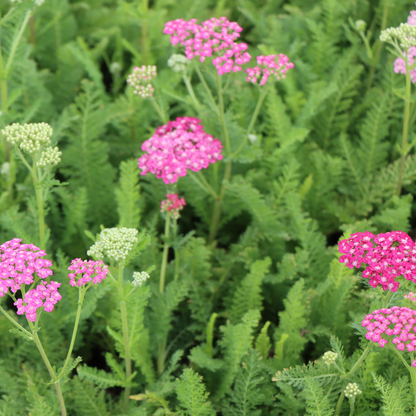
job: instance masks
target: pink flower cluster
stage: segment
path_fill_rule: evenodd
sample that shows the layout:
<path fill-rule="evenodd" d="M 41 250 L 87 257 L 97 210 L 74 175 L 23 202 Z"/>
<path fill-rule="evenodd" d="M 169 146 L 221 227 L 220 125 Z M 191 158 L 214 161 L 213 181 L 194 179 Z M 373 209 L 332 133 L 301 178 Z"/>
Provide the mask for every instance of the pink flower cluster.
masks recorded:
<path fill-rule="evenodd" d="M 376 310 L 365 316 L 361 325 L 367 329 L 366 339 L 378 344 L 380 347 L 384 347 L 390 339 L 393 344 L 395 344 L 398 350 L 411 352 L 416 350 L 416 311 L 406 307 L 401 307 L 395 306 L 388 309 L 387 308 Z M 381 335 L 385 334 L 386 338 Z"/>
<path fill-rule="evenodd" d="M 179 44 L 185 47 L 185 54 L 188 60 L 198 56 L 201 62 L 214 54 L 218 55 L 212 61 L 220 76 L 231 71 L 237 72 L 242 70 L 241 65 L 249 62 L 251 57 L 247 51 L 247 44 L 234 42 L 240 35 L 242 28 L 235 22 L 231 22 L 225 17 L 212 18 L 199 25 L 196 18 L 188 21 L 182 19 L 166 22 L 163 33 L 171 35 L 171 42 L 173 46 Z"/>
<path fill-rule="evenodd" d="M 42 279 L 46 278 L 54 273 L 51 271 L 52 261 L 41 258 L 46 256 L 46 252 L 31 244 L 21 244 L 21 239 L 15 238 L 0 245 L 0 297 L 2 297 L 7 293 L 9 288 L 13 294 L 20 290 L 22 284 L 28 285 L 34 283 L 34 278 L 33 274 L 36 273 Z"/>
<path fill-rule="evenodd" d="M 403 58 L 397 58 L 394 62 L 394 72 L 398 74 L 406 74 L 406 67 L 405 62 Z M 416 55 L 416 47 L 410 47 L 407 52 L 408 56 L 408 65 L 411 66 L 414 62 Z M 410 16 L 408 16 L 407 23 L 410 25 L 416 25 L 416 11 L 410 11 Z M 410 75 L 411 81 L 416 84 L 416 68 L 410 71 Z M 406 55 L 406 53 L 403 54 Z"/>
<path fill-rule="evenodd" d="M 108 268 L 101 260 L 97 261 L 89 260 L 82 260 L 78 258 L 71 261 L 71 265 L 67 268 L 75 273 L 67 274 L 70 279 L 69 285 L 74 286 L 78 285 L 80 287 L 86 284 L 91 281 L 95 284 L 100 283 L 106 276 L 108 272 Z"/>
<path fill-rule="evenodd" d="M 26 314 L 27 319 L 32 322 L 36 322 L 37 312 L 39 308 L 43 307 L 46 312 L 50 312 L 54 309 L 54 305 L 62 298 L 57 289 L 61 286 L 61 283 L 51 281 L 49 285 L 43 280 L 37 287 L 30 290 L 25 294 L 24 299 L 18 299 L 14 304 L 17 308 L 17 314 L 19 315 Z"/>
<path fill-rule="evenodd" d="M 166 195 L 167 199 L 162 201 L 161 202 L 161 212 L 165 213 L 166 212 L 170 212 L 172 218 L 177 219 L 179 218 L 179 211 L 182 210 L 186 203 L 184 198 L 180 198 L 179 199 L 178 194 L 168 194 Z"/>
<path fill-rule="evenodd" d="M 400 283 L 394 280 L 402 274 L 405 279 L 410 280 L 416 283 L 416 245 L 406 233 L 399 231 L 387 232 L 376 236 L 369 232 L 352 234 L 351 238 L 339 242 L 339 251 L 345 254 L 340 257 L 340 261 L 350 268 L 360 268 L 362 263 L 367 264 L 362 276 L 369 279 L 369 284 L 374 288 L 380 285 L 385 290 L 397 291 Z"/>
<path fill-rule="evenodd" d="M 271 75 L 274 75 L 277 80 L 279 80 L 286 77 L 286 72 L 290 69 L 294 67 L 294 63 L 290 62 L 288 57 L 282 53 L 278 55 L 269 55 L 265 56 L 261 55 L 257 57 L 257 62 L 258 66 L 251 68 L 246 69 L 247 78 L 246 78 L 247 82 L 257 83 L 258 79 L 260 79 L 260 85 L 265 85 Z"/>
<path fill-rule="evenodd" d="M 406 294 L 405 293 L 404 298 L 412 302 L 413 303 L 415 303 L 416 301 L 416 293 L 410 292 L 408 293 L 410 294 Z"/>
<path fill-rule="evenodd" d="M 156 77 L 157 73 L 156 66 L 143 66 L 141 67 L 135 67 L 132 73 L 128 76 L 127 81 L 133 88 L 133 92 L 139 95 L 143 98 L 148 98 L 152 96 L 154 91 L 154 88 L 151 83 L 151 80 Z"/>
<path fill-rule="evenodd" d="M 174 121 L 170 121 L 165 125 L 158 127 L 154 135 L 143 143 L 142 148 L 146 153 L 138 159 L 138 166 L 141 170 L 141 174 L 145 175 L 149 172 L 155 174 L 157 178 L 162 178 L 166 184 L 175 183 L 179 178 L 187 175 L 187 168 L 195 172 L 208 167 L 210 163 L 214 163 L 218 160 L 222 160 L 221 152 L 223 147 L 220 141 L 205 132 L 200 120 L 195 118 L 187 117 L 179 117 Z"/>

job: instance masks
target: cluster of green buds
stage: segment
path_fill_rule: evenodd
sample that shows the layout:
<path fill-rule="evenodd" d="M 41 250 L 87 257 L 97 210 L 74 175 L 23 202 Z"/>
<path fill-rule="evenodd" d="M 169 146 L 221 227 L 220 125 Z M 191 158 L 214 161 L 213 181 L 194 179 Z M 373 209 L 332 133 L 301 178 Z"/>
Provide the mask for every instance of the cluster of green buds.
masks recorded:
<path fill-rule="evenodd" d="M 6 127 L 1 131 L 7 142 L 8 142 L 32 157 L 33 159 L 37 161 L 37 166 L 43 167 L 56 166 L 60 161 L 61 153 L 57 147 L 52 147 L 51 137 L 54 131 L 48 123 L 34 123 L 21 125 L 18 123 L 14 123 Z"/>
<path fill-rule="evenodd" d="M 322 358 L 326 365 L 327 364 L 329 366 L 335 362 L 338 356 L 338 354 L 332 351 L 329 351 L 325 353 Z"/>
<path fill-rule="evenodd" d="M 133 279 L 132 283 L 134 287 L 141 286 L 146 280 L 150 278 L 149 274 L 148 273 L 143 271 L 144 272 L 133 272 Z"/>
<path fill-rule="evenodd" d="M 186 70 L 186 66 L 189 65 L 190 61 L 183 55 L 179 54 L 173 54 L 168 60 L 167 62 L 168 66 L 172 68 L 175 72 L 185 71 Z"/>
<path fill-rule="evenodd" d="M 401 23 L 399 27 L 395 28 L 388 28 L 382 31 L 380 35 L 380 39 L 382 42 L 386 42 L 398 47 L 397 40 L 400 44 L 400 48 L 407 49 L 411 47 L 416 46 L 416 26 L 405 23 Z"/>
<path fill-rule="evenodd" d="M 138 231 L 135 229 L 122 227 L 120 228 L 108 228 L 101 231 L 96 242 L 90 248 L 87 252 L 87 254 L 95 259 L 101 260 L 106 256 L 110 259 L 118 263 L 124 262 L 131 250 L 135 247 L 138 242 L 138 236 L 137 238 Z"/>
<path fill-rule="evenodd" d="M 345 396 L 349 399 L 353 399 L 358 395 L 362 393 L 362 392 L 358 387 L 357 383 L 349 383 L 346 387 L 344 391 Z"/>

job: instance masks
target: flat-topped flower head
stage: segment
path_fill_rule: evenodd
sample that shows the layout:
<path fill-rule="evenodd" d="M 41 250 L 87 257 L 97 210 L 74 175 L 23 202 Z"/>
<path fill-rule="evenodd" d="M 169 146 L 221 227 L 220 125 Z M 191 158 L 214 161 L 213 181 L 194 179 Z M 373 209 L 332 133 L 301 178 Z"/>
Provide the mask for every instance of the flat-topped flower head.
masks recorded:
<path fill-rule="evenodd" d="M 274 78 L 274 80 L 279 80 L 286 77 L 286 74 L 288 70 L 294 67 L 294 63 L 290 62 L 288 57 L 282 53 L 278 55 L 269 55 L 265 56 L 261 55 L 257 57 L 257 62 L 258 66 L 251 68 L 247 68 L 245 72 L 247 73 L 246 81 L 248 82 L 257 83 L 257 81 L 260 81 L 260 85 L 264 86 L 270 77 Z"/>
<path fill-rule="evenodd" d="M 61 286 L 61 283 L 51 281 L 49 284 L 43 280 L 37 287 L 30 290 L 26 293 L 23 299 L 18 299 L 14 304 L 17 308 L 17 314 L 21 315 L 25 314 L 27 319 L 32 322 L 36 321 L 38 310 L 41 308 L 47 312 L 51 312 L 54 308 L 55 304 L 62 298 L 57 289 Z"/>
<path fill-rule="evenodd" d="M 43 150 L 51 145 L 51 137 L 53 132 L 52 128 L 46 123 L 36 123 L 20 125 L 19 123 L 14 123 L 11 125 L 6 127 L 2 130 L 2 134 L 6 137 L 6 141 L 18 147 L 27 153 L 31 154 Z"/>
<path fill-rule="evenodd" d="M 148 273 L 143 271 L 144 272 L 133 272 L 133 280 L 132 282 L 133 286 L 137 287 L 138 286 L 142 286 L 142 285 L 146 280 L 150 278 L 150 277 Z"/>
<path fill-rule="evenodd" d="M 362 276 L 369 279 L 369 284 L 374 288 L 381 284 L 383 290 L 397 291 L 400 283 L 395 280 L 401 276 L 416 283 L 416 248 L 415 244 L 407 234 L 401 231 L 392 231 L 392 232 L 375 235 L 369 232 L 352 234 L 350 238 L 339 242 L 339 252 L 345 254 L 340 257 L 340 261 L 350 268 L 360 268 L 362 264 L 367 265 L 363 272 Z"/>
<path fill-rule="evenodd" d="M 333 364 L 336 360 L 338 356 L 338 354 L 332 351 L 326 351 L 322 358 L 326 365 L 327 363 L 328 367 L 329 365 Z"/>
<path fill-rule="evenodd" d="M 47 255 L 45 251 L 40 249 L 32 244 L 21 244 L 21 239 L 16 238 L 0 245 L 0 297 L 5 296 L 9 289 L 14 293 L 21 289 L 21 285 L 29 285 L 33 283 L 35 279 L 35 272 L 39 278 L 44 279 L 53 274 L 51 269 L 52 261 L 42 258 Z"/>
<path fill-rule="evenodd" d="M 162 201 L 161 204 L 161 212 L 164 213 L 169 212 L 172 218 L 177 219 L 180 217 L 179 211 L 183 209 L 186 204 L 185 199 L 183 198 L 179 198 L 177 194 L 168 194 L 166 195 L 167 199 Z"/>
<path fill-rule="evenodd" d="M 416 293 L 410 292 L 408 293 L 410 294 L 405 294 L 404 297 L 406 299 L 412 302 L 412 303 L 416 303 Z"/>
<path fill-rule="evenodd" d="M 154 89 L 150 81 L 155 78 L 157 74 L 156 66 L 143 66 L 141 67 L 135 67 L 132 73 L 128 76 L 127 81 L 133 88 L 133 92 L 139 95 L 143 98 L 148 98 L 153 95 Z"/>
<path fill-rule="evenodd" d="M 71 261 L 71 265 L 67 269 L 74 272 L 67 275 L 70 279 L 69 285 L 73 286 L 77 286 L 81 287 L 92 281 L 95 285 L 96 284 L 100 283 L 106 276 L 108 272 L 108 268 L 101 260 L 97 261 L 89 260 L 82 260 L 78 258 Z"/>
<path fill-rule="evenodd" d="M 200 120 L 195 118 L 187 117 L 180 117 L 173 121 L 169 121 L 167 124 L 157 128 L 154 135 L 143 143 L 142 150 L 147 153 L 138 159 L 138 166 L 141 171 L 141 175 L 145 175 L 149 172 L 155 174 L 157 178 L 161 178 L 167 184 L 176 182 L 179 177 L 186 176 L 188 168 L 195 172 L 208 167 L 210 163 L 214 163 L 222 158 L 221 152 L 223 147 L 220 141 L 205 132 Z"/>
<path fill-rule="evenodd" d="M 138 242 L 137 236 L 138 232 L 136 229 L 122 227 L 118 228 L 109 228 L 102 230 L 96 242 L 90 248 L 87 252 L 88 255 L 96 259 L 102 260 L 105 256 L 116 262 L 121 262 L 125 260 L 130 252 Z"/>
<path fill-rule="evenodd" d="M 349 399 L 353 399 L 358 395 L 362 393 L 357 384 L 358 383 L 348 383 L 344 391 L 345 396 Z"/>
<path fill-rule="evenodd" d="M 395 306 L 389 309 L 385 308 L 373 311 L 372 313 L 365 316 L 361 325 L 367 329 L 366 339 L 378 344 L 382 348 L 387 344 L 389 340 L 395 345 L 398 350 L 412 352 L 416 350 L 416 334 L 415 330 L 416 318 L 416 311 L 406 307 L 401 307 Z"/>
<path fill-rule="evenodd" d="M 182 19 L 166 22 L 163 33 L 170 35 L 172 45 L 182 45 L 185 49 L 185 54 L 186 58 L 191 59 L 198 57 L 202 63 L 208 57 L 215 56 L 212 62 L 216 68 L 219 75 L 231 72 L 237 72 L 242 70 L 241 65 L 249 62 L 251 57 L 246 51 L 248 47 L 246 43 L 237 43 L 236 39 L 240 37 L 240 33 L 243 29 L 235 22 L 231 22 L 226 17 L 212 18 L 199 25 L 196 18 L 188 21 Z"/>

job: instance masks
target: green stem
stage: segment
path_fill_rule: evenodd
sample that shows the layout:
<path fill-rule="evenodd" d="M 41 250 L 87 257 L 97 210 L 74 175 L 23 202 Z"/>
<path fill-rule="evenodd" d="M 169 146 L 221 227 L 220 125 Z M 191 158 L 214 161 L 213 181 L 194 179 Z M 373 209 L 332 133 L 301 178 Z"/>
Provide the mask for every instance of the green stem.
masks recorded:
<path fill-rule="evenodd" d="M 123 337 L 125 349 L 126 373 L 126 379 L 130 384 L 130 380 L 132 372 L 132 367 L 130 355 L 129 340 L 128 327 L 127 316 L 126 303 L 123 299 L 121 302 L 122 325 L 123 331 Z M 131 389 L 130 385 L 125 387 L 124 402 L 124 410 L 127 414 L 129 405 L 129 400 Z"/>
<path fill-rule="evenodd" d="M 357 361 L 348 373 L 347 372 L 346 379 L 348 380 L 352 377 L 362 364 L 365 359 L 372 349 L 374 345 L 374 343 L 370 341 L 365 349 Z M 339 398 L 335 411 L 334 416 L 339 416 L 344 399 L 345 398 L 344 389 L 343 389 Z"/>
<path fill-rule="evenodd" d="M 217 113 L 218 116 L 219 114 L 219 110 L 213 96 L 211 91 L 207 84 L 205 79 L 199 68 L 198 64 L 195 64 L 194 66 L 198 76 L 206 91 L 210 101 L 213 111 Z"/>
<path fill-rule="evenodd" d="M 39 247 L 44 250 L 45 246 L 45 226 L 44 209 L 43 190 L 38 179 L 38 174 L 36 165 L 35 164 L 32 170 L 32 174 L 35 190 L 37 205 L 38 216 L 39 226 L 39 241 L 40 239 Z"/>
<path fill-rule="evenodd" d="M 408 136 L 410 113 L 410 106 L 411 86 L 410 71 L 408 63 L 408 51 L 405 58 L 406 74 L 405 104 L 404 117 L 402 138 L 401 155 L 400 162 L 399 175 L 399 179 L 397 189 L 397 195 L 400 196 L 402 187 L 403 178 L 405 161 L 407 153 Z"/>
<path fill-rule="evenodd" d="M 148 44 L 147 46 L 148 38 L 148 0 L 142 0 L 143 2 L 143 13 L 144 17 L 142 17 L 142 28 L 141 26 L 142 32 L 142 60 L 144 65 L 147 65 L 148 55 Z"/>
<path fill-rule="evenodd" d="M 55 378 L 55 374 L 53 369 L 50 363 L 46 353 L 38 336 L 36 331 L 33 326 L 32 322 L 28 321 L 30 327 L 32 332 L 32 336 L 35 343 L 38 349 L 51 378 Z M 66 416 L 67 414 L 64 400 L 59 382 L 54 383 L 55 388 L 60 408 L 61 412 L 61 416 Z"/>
<path fill-rule="evenodd" d="M 353 416 L 354 412 L 355 402 L 355 397 L 354 397 L 350 399 L 350 412 L 349 416 Z"/>
<path fill-rule="evenodd" d="M 170 234 L 170 215 L 168 211 L 166 214 L 165 228 L 164 239 L 164 244 L 160 274 L 160 278 L 159 287 L 160 293 L 164 293 L 165 281 L 166 269 L 167 265 L 168 255 L 169 246 L 168 241 Z"/>
<path fill-rule="evenodd" d="M 164 369 L 165 358 L 165 354 L 167 341 L 167 337 L 166 335 L 163 342 L 159 344 L 158 349 L 157 372 L 160 377 L 163 373 Z"/>
<path fill-rule="evenodd" d="M 162 123 L 166 124 L 168 121 L 168 119 L 164 112 L 163 112 L 161 108 L 157 103 L 157 102 L 154 98 L 150 98 L 150 100 L 152 103 L 162 122 Z"/>
<path fill-rule="evenodd" d="M 29 337 L 33 338 L 31 333 L 24 328 L 9 315 L 0 305 L 0 310 L 5 317 L 14 325 L 20 330 L 24 333 Z"/>
<path fill-rule="evenodd" d="M 179 255 L 178 251 L 180 251 L 176 248 L 174 249 L 175 263 L 175 268 L 174 279 L 175 281 L 178 279 L 179 273 Z M 177 220 L 175 217 L 173 223 L 174 238 L 176 239 L 177 235 Z"/>
<path fill-rule="evenodd" d="M 61 371 L 60 372 L 58 376 L 62 375 L 66 368 L 70 360 L 74 345 L 76 337 L 80 319 L 80 317 L 86 290 L 85 288 L 81 288 L 83 289 L 79 289 L 79 293 L 78 306 L 75 321 L 71 340 L 66 359 Z"/>
<path fill-rule="evenodd" d="M 184 72 L 183 79 L 188 92 L 191 97 L 195 108 L 197 112 L 199 112 L 201 108 L 201 105 L 198 100 L 196 96 L 190 80 L 186 74 Z"/>
<path fill-rule="evenodd" d="M 211 194 L 214 198 L 218 198 L 217 194 L 208 182 L 200 171 L 196 173 L 195 173 L 191 171 L 190 177 L 195 181 L 198 185 L 202 189 L 209 194 Z"/>
<path fill-rule="evenodd" d="M 230 156 L 231 152 L 231 145 L 229 137 L 228 130 L 226 124 L 224 106 L 223 93 L 221 76 L 219 75 L 218 74 L 217 81 L 217 88 L 219 100 L 219 116 L 223 132 L 224 139 L 227 156 Z"/>
<path fill-rule="evenodd" d="M 274 84 L 270 83 L 264 87 L 261 91 L 259 95 L 257 103 L 248 127 L 243 139 L 241 143 L 237 149 L 231 156 L 232 159 L 236 157 L 243 149 L 247 142 L 249 136 L 253 128 L 258 116 L 261 107 L 264 100 L 271 88 L 271 86 Z"/>
<path fill-rule="evenodd" d="M 412 384 L 414 395 L 415 404 L 414 411 L 414 416 L 416 416 L 416 369 L 414 368 L 409 369 L 411 377 L 412 383 Z"/>

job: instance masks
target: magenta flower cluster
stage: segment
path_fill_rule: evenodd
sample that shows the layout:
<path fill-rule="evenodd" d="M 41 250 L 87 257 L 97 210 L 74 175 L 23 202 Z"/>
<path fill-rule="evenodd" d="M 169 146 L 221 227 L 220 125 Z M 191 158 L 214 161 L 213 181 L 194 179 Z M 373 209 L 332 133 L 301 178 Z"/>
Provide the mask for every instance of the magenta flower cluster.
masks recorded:
<path fill-rule="evenodd" d="M 369 232 L 352 234 L 351 238 L 339 242 L 339 251 L 345 254 L 340 257 L 340 261 L 350 268 L 360 268 L 362 264 L 368 265 L 363 272 L 362 276 L 369 279 L 369 284 L 374 288 L 381 284 L 383 290 L 397 291 L 399 284 L 395 279 L 401 276 L 416 283 L 416 248 L 415 244 L 407 234 L 401 231 L 394 231 L 376 235 Z"/>
<path fill-rule="evenodd" d="M 165 213 L 169 212 L 173 218 L 178 219 L 179 217 L 179 211 L 183 209 L 186 204 L 185 199 L 183 198 L 179 198 L 178 194 L 168 194 L 166 195 L 167 199 L 161 201 L 161 212 Z"/>
<path fill-rule="evenodd" d="M 31 285 L 34 281 L 34 272 L 43 280 L 54 273 L 51 271 L 52 261 L 41 258 L 46 256 L 46 252 L 31 244 L 21 244 L 21 239 L 15 238 L 0 245 L 0 297 L 4 297 L 10 287 L 12 294 L 21 289 L 21 285 Z"/>
<path fill-rule="evenodd" d="M 46 312 L 51 312 L 54 308 L 54 306 L 62 297 L 58 291 L 58 289 L 61 285 L 61 283 L 51 281 L 49 285 L 43 280 L 37 287 L 30 290 L 25 294 L 23 299 L 18 299 L 14 304 L 17 308 L 17 314 L 19 315 L 26 314 L 27 319 L 32 322 L 36 321 L 38 309 L 43 307 Z"/>
<path fill-rule="evenodd" d="M 394 62 L 394 72 L 398 74 L 406 74 L 406 66 L 405 62 L 403 58 L 397 58 Z M 411 66 L 414 62 L 416 55 L 416 47 L 410 47 L 407 51 L 408 66 Z M 410 16 L 408 16 L 407 22 L 409 25 L 416 26 L 416 11 L 410 11 Z M 410 77 L 412 82 L 416 84 L 416 67 L 410 71 Z M 407 52 L 404 52 L 405 57 Z"/>
<path fill-rule="evenodd" d="M 412 352 L 416 350 L 416 311 L 406 307 L 393 306 L 395 307 L 376 310 L 365 316 L 361 325 L 367 329 L 366 339 L 378 344 L 380 347 L 384 347 L 390 340 L 396 347 L 399 351 L 405 351 Z"/>
<path fill-rule="evenodd" d="M 286 72 L 290 69 L 294 67 L 294 63 L 290 62 L 288 57 L 282 53 L 278 55 L 269 55 L 265 56 L 261 55 L 256 58 L 258 66 L 251 68 L 247 68 L 245 71 L 247 75 L 246 80 L 248 82 L 257 83 L 258 80 L 260 80 L 260 85 L 265 85 L 271 75 L 272 75 L 278 80 L 286 77 Z"/>
<path fill-rule="evenodd" d="M 67 275 L 70 279 L 69 285 L 73 286 L 77 286 L 76 285 L 80 287 L 92 281 L 95 284 L 100 283 L 106 276 L 108 272 L 108 268 L 101 260 L 97 261 L 89 260 L 82 260 L 78 258 L 71 261 L 71 265 L 67 269 L 74 272 Z"/>
<path fill-rule="evenodd" d="M 138 166 L 141 171 L 141 175 L 145 175 L 149 172 L 155 174 L 157 178 L 162 178 L 166 184 L 175 183 L 179 177 L 186 176 L 188 169 L 197 172 L 203 168 L 207 168 L 210 164 L 222 159 L 221 151 L 223 147 L 220 141 L 205 132 L 200 120 L 195 118 L 187 117 L 179 117 L 174 121 L 170 121 L 166 124 L 157 128 L 154 135 L 142 144 L 142 150 L 148 153 L 141 156 L 138 160 Z"/>
<path fill-rule="evenodd" d="M 216 55 L 212 62 L 220 75 L 233 71 L 237 72 L 242 70 L 241 65 L 250 62 L 251 56 L 247 51 L 247 43 L 238 43 L 235 41 L 240 35 L 242 28 L 235 22 L 231 22 L 225 17 L 212 18 L 199 25 L 196 18 L 188 21 L 182 19 L 166 22 L 163 32 L 171 36 L 170 40 L 173 46 L 179 44 L 185 47 L 185 54 L 188 59 L 192 59 L 197 56 L 202 63 L 208 57 Z"/>

